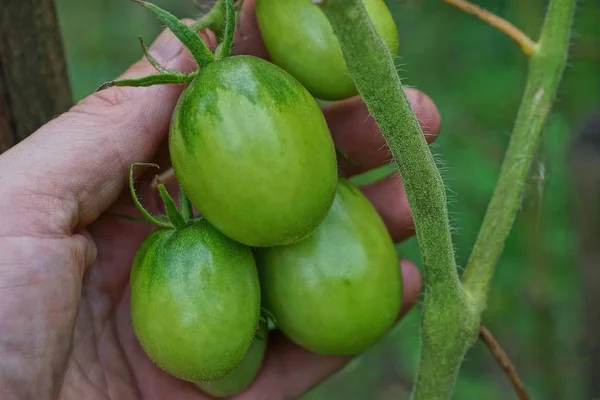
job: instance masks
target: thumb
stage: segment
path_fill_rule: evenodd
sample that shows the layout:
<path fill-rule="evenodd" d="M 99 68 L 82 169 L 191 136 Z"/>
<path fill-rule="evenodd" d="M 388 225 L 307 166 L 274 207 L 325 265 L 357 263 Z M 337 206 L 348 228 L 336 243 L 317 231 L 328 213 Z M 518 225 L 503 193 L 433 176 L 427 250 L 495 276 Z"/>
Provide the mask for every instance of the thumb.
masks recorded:
<path fill-rule="evenodd" d="M 27 226 L 54 232 L 69 233 L 92 222 L 117 199 L 127 180 L 128 169 L 132 163 L 150 161 L 167 134 L 172 113 L 183 87 L 175 85 L 160 85 L 146 88 L 113 87 L 87 97 L 69 111 L 44 126 L 27 139 L 0 157 L 0 179 L 5 193 L 13 194 L 12 198 L 27 199 L 27 204 L 21 204 L 27 212 L 20 215 L 19 225 L 25 230 Z M 188 72 L 194 69 L 195 65 L 190 54 L 171 32 L 164 31 L 150 48 L 150 53 L 165 67 Z M 131 67 L 121 78 L 135 78 L 157 73 L 147 60 L 141 60 Z M 202 38 L 209 46 L 214 45 L 215 39 L 213 33 L 205 32 Z M 11 196 L 0 196 L 0 207 L 10 200 Z M 33 223 L 23 221 L 23 214 Z M 11 201 L 14 210 L 15 201 Z"/>

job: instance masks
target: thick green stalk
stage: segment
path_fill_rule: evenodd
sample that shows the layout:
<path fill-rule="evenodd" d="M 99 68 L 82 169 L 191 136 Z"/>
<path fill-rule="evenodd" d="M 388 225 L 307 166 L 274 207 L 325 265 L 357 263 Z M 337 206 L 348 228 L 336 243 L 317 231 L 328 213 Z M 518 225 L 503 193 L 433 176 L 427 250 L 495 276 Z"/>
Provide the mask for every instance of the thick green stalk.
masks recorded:
<path fill-rule="evenodd" d="M 364 101 L 383 134 L 398 166 L 411 208 L 424 267 L 425 283 L 425 298 L 422 317 L 421 335 L 423 348 L 419 374 L 413 399 L 445 399 L 451 391 L 457 373 L 465 353 L 477 337 L 479 320 L 460 285 L 454 257 L 444 184 L 419 124 L 407 100 L 391 55 L 372 23 L 361 0 L 323 0 L 320 4 L 331 24 L 340 44 L 345 62 Z"/>
<path fill-rule="evenodd" d="M 516 216 L 519 210 L 528 173 L 540 144 L 543 128 L 555 98 L 567 60 L 569 41 L 576 0 L 552 0 L 549 6 L 537 49 L 531 56 L 526 87 L 513 132 L 501 169 L 497 184 L 472 253 L 462 279 L 465 289 L 473 299 L 479 313 L 485 309 L 488 294 L 495 267 L 500 257 Z"/>

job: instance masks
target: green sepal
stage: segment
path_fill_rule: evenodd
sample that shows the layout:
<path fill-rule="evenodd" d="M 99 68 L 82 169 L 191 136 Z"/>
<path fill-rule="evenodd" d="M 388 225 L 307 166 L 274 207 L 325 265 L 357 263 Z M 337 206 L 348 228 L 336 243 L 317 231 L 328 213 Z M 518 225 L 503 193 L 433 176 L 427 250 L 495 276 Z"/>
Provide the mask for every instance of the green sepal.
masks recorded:
<path fill-rule="evenodd" d="M 191 201 L 185 193 L 183 189 L 184 188 L 180 188 L 180 203 L 181 213 L 185 222 L 189 222 L 193 217 L 193 213 Z"/>
<path fill-rule="evenodd" d="M 178 209 L 172 197 L 171 197 L 164 184 L 160 183 L 157 186 L 160 195 L 163 201 L 167 215 L 171 223 L 178 229 L 182 228 L 186 226 L 186 222 L 184 218 Z"/>
<path fill-rule="evenodd" d="M 151 214 L 141 203 L 139 199 L 135 190 L 134 183 L 134 174 L 135 168 L 140 167 L 148 167 L 159 168 L 159 166 L 155 164 L 147 163 L 135 163 L 130 166 L 129 177 L 129 186 L 132 199 L 136 207 L 147 221 L 161 228 L 169 229 L 173 229 L 174 227 L 173 223 L 162 221 Z"/>
<path fill-rule="evenodd" d="M 121 87 L 147 87 L 155 85 L 168 84 L 177 84 L 182 85 L 190 83 L 195 77 L 196 72 L 186 75 L 179 73 L 164 73 L 146 76 L 141 78 L 117 80 L 104 83 L 97 91 L 101 91 L 114 86 Z"/>
<path fill-rule="evenodd" d="M 206 45 L 200 38 L 194 30 L 179 19 L 170 13 L 151 3 L 138 0 L 130 0 L 152 11 L 173 33 L 189 50 L 197 63 L 199 68 L 201 68 L 215 61 L 215 58 Z"/>
<path fill-rule="evenodd" d="M 164 74 L 177 73 L 177 71 L 170 70 L 164 67 L 149 53 L 148 49 L 143 40 L 142 36 L 138 36 L 139 41 L 142 49 L 143 54 L 145 57 L 149 62 L 159 73 Z"/>

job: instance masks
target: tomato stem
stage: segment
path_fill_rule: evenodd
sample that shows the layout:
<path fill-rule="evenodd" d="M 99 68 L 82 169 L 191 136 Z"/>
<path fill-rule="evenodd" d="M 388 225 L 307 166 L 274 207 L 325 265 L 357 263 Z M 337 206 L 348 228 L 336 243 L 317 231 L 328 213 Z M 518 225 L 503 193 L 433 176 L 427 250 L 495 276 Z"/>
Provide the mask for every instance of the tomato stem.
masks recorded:
<path fill-rule="evenodd" d="M 226 9 L 225 14 L 225 29 L 222 41 L 216 53 L 217 60 L 230 56 L 232 49 L 234 37 L 236 22 L 236 10 L 234 0 L 225 0 Z"/>
<path fill-rule="evenodd" d="M 503 251 L 505 243 L 520 207 L 526 181 L 540 143 L 544 126 L 552 107 L 566 65 L 570 38 L 571 27 L 577 0 L 552 0 L 549 5 L 546 17 L 538 43 L 538 49 L 530 58 L 528 78 L 509 145 L 500 172 L 497 184 L 488 207 L 482 226 L 462 278 L 465 289 L 473 296 L 476 305 L 483 311 L 487 302 L 489 289 L 496 265 Z"/>
<path fill-rule="evenodd" d="M 169 229 L 173 229 L 174 225 L 168 222 L 164 222 L 159 220 L 150 213 L 141 203 L 137 194 L 135 190 L 134 181 L 134 172 L 136 168 L 141 167 L 148 167 L 159 168 L 159 166 L 155 164 L 147 163 L 135 163 L 130 166 L 129 177 L 129 186 L 132 199 L 136 207 L 147 221 L 161 228 Z"/>

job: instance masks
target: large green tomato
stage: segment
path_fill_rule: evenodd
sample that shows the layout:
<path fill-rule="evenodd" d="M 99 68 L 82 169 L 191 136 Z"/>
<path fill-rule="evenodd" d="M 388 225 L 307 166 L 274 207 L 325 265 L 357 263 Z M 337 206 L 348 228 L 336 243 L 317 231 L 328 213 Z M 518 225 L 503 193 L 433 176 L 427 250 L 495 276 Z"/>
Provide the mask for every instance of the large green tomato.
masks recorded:
<path fill-rule="evenodd" d="M 402 295 L 402 284 L 395 247 L 382 221 L 371 204 L 362 193 L 346 181 L 340 181 L 337 195 L 329 215 L 313 235 L 294 245 L 262 250 L 256 253 L 263 294 L 263 304 L 273 315 L 278 326 L 285 335 L 301 346 L 315 353 L 331 355 L 350 355 L 357 354 L 373 345 L 392 327 L 399 313 Z"/>
<path fill-rule="evenodd" d="M 333 201 L 337 182 L 337 168 L 335 150 L 325 119 L 316 101 L 292 76 L 273 64 L 253 56 L 234 56 L 211 64 L 202 69 L 180 98 L 172 122 L 170 138 L 170 152 L 177 178 L 192 202 L 210 223 L 226 235 L 239 242 L 254 247 L 267 247 L 297 242 L 310 234 L 325 218 Z"/>
<path fill-rule="evenodd" d="M 260 290 L 255 261 L 250 249 L 229 239 L 203 220 L 177 230 L 159 230 L 153 233 L 144 241 L 136 256 L 130 278 L 131 294 L 131 314 L 133 329 L 143 349 L 158 366 L 175 377 L 192 382 L 218 379 L 233 371 L 243 359 L 254 338 L 258 324 L 260 308 Z"/>
<path fill-rule="evenodd" d="M 272 61 L 296 77 L 315 97 L 325 100 L 337 100 L 347 98 L 357 94 L 357 90 L 345 64 L 339 43 L 327 18 L 318 5 L 312 4 L 310 0 L 256 0 L 256 10 L 260 31 Z M 397 54 L 399 45 L 397 28 L 390 12 L 383 0 L 364 0 L 364 5 L 376 28 L 393 55 Z"/>
<path fill-rule="evenodd" d="M 206 393 L 214 397 L 225 398 L 240 393 L 246 389 L 255 379 L 261 367 L 267 345 L 268 330 L 266 323 L 261 323 L 255 339 L 242 362 L 233 372 L 221 379 L 216 381 L 210 381 L 197 383 L 197 386 Z"/>

